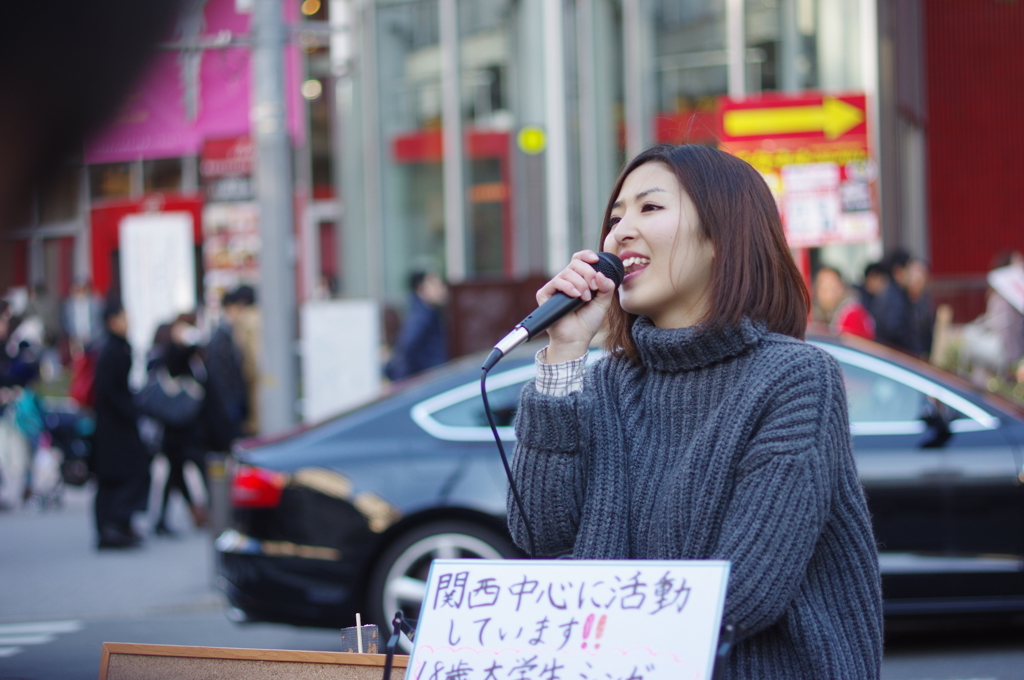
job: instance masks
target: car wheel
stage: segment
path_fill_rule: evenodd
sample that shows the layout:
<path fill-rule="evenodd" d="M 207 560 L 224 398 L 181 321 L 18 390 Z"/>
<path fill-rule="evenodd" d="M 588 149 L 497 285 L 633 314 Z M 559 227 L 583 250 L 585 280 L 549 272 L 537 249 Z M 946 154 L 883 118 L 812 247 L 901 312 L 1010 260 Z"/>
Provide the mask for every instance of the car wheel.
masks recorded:
<path fill-rule="evenodd" d="M 426 524 L 399 536 L 382 555 L 375 567 L 370 580 L 369 597 L 370 614 L 379 627 L 382 647 L 390 637 L 392 621 L 396 612 L 401 611 L 406 618 L 418 621 L 432 559 L 472 558 L 495 559 L 514 557 L 519 555 L 507 539 L 491 529 L 469 522 L 452 520 Z M 412 646 L 410 641 L 403 633 L 399 647 L 405 653 L 410 653 Z"/>

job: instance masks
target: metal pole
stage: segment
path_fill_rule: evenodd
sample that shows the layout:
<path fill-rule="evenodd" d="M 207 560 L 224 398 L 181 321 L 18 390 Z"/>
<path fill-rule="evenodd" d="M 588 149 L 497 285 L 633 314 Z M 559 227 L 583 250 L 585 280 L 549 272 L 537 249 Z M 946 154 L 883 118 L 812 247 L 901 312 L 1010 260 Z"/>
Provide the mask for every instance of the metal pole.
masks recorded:
<path fill-rule="evenodd" d="M 879 94 L 880 90 L 879 61 L 879 26 L 876 0 L 859 0 L 859 12 L 861 51 L 861 80 L 859 84 L 867 96 L 867 115 L 870 155 L 876 162 L 880 162 L 880 113 Z M 883 182 L 877 182 L 875 186 L 879 202 L 879 214 L 883 200 Z"/>
<path fill-rule="evenodd" d="M 579 117 L 579 137 L 580 189 L 581 241 L 584 248 L 596 248 L 600 217 L 599 157 L 598 150 L 602 144 L 597 132 L 596 112 L 598 108 L 596 92 L 596 55 L 594 47 L 595 20 L 594 16 L 596 0 L 580 0 L 577 4 L 576 20 L 578 79 Z"/>
<path fill-rule="evenodd" d="M 254 0 L 252 20 L 253 46 L 252 121 L 257 153 L 256 182 L 261 240 L 259 302 L 262 315 L 259 393 L 260 428 L 262 432 L 272 432 L 290 427 L 296 422 L 295 289 L 295 258 L 292 164 L 290 141 L 286 123 L 283 52 L 286 39 L 281 0 Z"/>
<path fill-rule="evenodd" d="M 744 22 L 744 5 L 743 0 L 727 0 L 726 9 L 728 69 L 727 73 L 728 89 L 729 96 L 733 98 L 742 98 L 746 93 L 746 52 Z"/>
<path fill-rule="evenodd" d="M 359 5 L 359 53 L 358 86 L 354 85 L 352 89 L 353 98 L 360 101 L 358 126 L 362 137 L 362 145 L 360 150 L 353 141 L 352 149 L 361 151 L 361 158 L 350 151 L 348 155 L 363 166 L 355 169 L 362 184 L 363 222 L 360 226 L 365 265 L 366 295 L 383 303 L 385 295 L 384 232 L 382 205 L 382 168 L 383 164 L 379 109 L 376 25 L 377 3 L 366 0 Z M 357 258 L 361 254 L 357 248 L 351 248 Z M 345 262 L 352 262 L 351 255 Z"/>
<path fill-rule="evenodd" d="M 797 93 L 802 89 L 803 79 L 799 64 L 802 51 L 800 44 L 801 37 L 797 25 L 797 19 L 796 0 L 782 0 L 779 8 L 781 29 L 781 45 L 779 62 L 781 75 L 780 84 L 783 91 L 787 93 Z"/>
<path fill-rule="evenodd" d="M 565 99 L 566 95 L 563 15 L 564 9 L 562 0 L 549 0 L 544 3 L 543 37 L 545 68 L 544 84 L 545 100 L 545 116 L 547 124 L 546 173 L 546 192 L 548 251 L 548 272 L 552 275 L 567 266 L 571 254 L 569 244 L 568 150 L 566 108 Z"/>
<path fill-rule="evenodd" d="M 459 29 L 457 0 L 439 0 L 442 96 L 443 181 L 445 230 L 445 254 L 446 276 L 450 282 L 460 282 L 466 278 L 465 193 L 464 185 L 460 79 L 461 73 L 459 54 Z"/>
<path fill-rule="evenodd" d="M 645 118 L 643 66 L 642 11 L 641 0 L 622 0 L 622 20 L 623 42 L 626 139 L 626 158 L 631 158 L 636 155 L 648 145 L 645 133 Z"/>

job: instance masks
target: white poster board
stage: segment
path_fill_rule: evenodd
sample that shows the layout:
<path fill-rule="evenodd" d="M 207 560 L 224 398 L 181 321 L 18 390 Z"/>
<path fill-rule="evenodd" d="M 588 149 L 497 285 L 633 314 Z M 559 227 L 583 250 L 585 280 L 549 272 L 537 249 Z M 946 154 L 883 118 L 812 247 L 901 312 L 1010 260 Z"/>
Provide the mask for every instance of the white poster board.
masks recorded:
<path fill-rule="evenodd" d="M 145 382 L 145 355 L 152 345 L 155 329 L 161 324 L 170 322 L 179 314 L 194 311 L 196 306 L 195 288 L 196 284 L 193 216 L 188 212 L 158 212 L 126 215 L 119 223 L 119 253 L 122 303 L 127 313 L 129 324 L 128 339 L 133 349 L 132 384 L 137 387 Z"/>
<path fill-rule="evenodd" d="M 309 302 L 303 306 L 301 314 L 301 329 L 303 396 L 303 418 L 308 422 L 320 421 L 371 400 L 379 394 L 381 385 L 380 336 L 380 312 L 378 304 L 371 300 L 328 300 Z"/>
<path fill-rule="evenodd" d="M 407 673 L 408 680 L 693 680 L 710 679 L 713 670 L 730 563 L 713 561 L 433 560 Z"/>
<path fill-rule="evenodd" d="M 837 230 L 841 208 L 839 189 L 840 183 L 840 169 L 835 163 L 790 164 L 782 168 L 782 182 L 784 189 L 783 209 L 788 244 L 792 247 L 804 247 L 834 240 L 834 234 Z"/>

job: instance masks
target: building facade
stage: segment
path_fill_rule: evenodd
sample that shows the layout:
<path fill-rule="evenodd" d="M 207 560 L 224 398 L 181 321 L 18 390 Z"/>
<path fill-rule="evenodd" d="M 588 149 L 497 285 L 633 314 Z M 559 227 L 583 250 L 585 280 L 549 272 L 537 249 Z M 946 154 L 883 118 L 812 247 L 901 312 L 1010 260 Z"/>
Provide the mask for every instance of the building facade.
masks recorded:
<path fill-rule="evenodd" d="M 1023 92 L 1019 37 L 1024 24 L 1024 4 L 991 0 L 951 3 L 934 0 L 302 0 L 288 1 L 291 124 L 295 163 L 297 304 L 326 290 L 401 306 L 409 272 L 436 269 L 456 284 L 485 289 L 549 276 L 582 247 L 595 247 L 607 194 L 624 160 L 655 142 L 721 143 L 721 102 L 776 97 L 864 95 L 863 130 L 870 159 L 878 163 L 870 201 L 879 218 L 876 233 L 857 242 L 818 246 L 809 252 L 808 263 L 830 263 L 856 281 L 864 264 L 898 245 L 932 262 L 939 293 L 956 302 L 960 322 L 975 314 L 992 251 L 1020 247 L 1020 207 L 1013 198 L 1024 141 L 1012 122 L 1014 93 Z M 154 127 L 145 145 L 133 147 L 115 134 L 94 142 L 42 188 L 18 232 L 7 284 L 44 283 L 62 295 L 74 279 L 92 279 L 103 292 L 116 281 L 111 226 L 124 211 L 185 210 L 196 214 L 197 300 L 211 302 L 222 287 L 258 277 L 251 177 L 253 158 L 244 151 L 250 131 L 247 46 L 250 0 L 207 0 L 158 57 L 180 83 L 171 95 L 186 123 L 166 123 L 179 137 Z M 129 101 L 116 127 L 160 109 Z"/>

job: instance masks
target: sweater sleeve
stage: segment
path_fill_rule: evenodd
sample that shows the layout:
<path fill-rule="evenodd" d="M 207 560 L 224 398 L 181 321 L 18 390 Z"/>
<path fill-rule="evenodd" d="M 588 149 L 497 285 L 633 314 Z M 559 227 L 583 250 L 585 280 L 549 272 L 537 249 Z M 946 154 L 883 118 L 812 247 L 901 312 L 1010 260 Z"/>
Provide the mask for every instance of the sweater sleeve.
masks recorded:
<path fill-rule="evenodd" d="M 539 391 L 533 380 L 524 386 L 515 425 L 517 441 L 512 467 L 515 484 L 519 492 L 536 543 L 532 551 L 533 557 L 554 556 L 571 552 L 574 546 L 581 515 L 585 486 L 586 460 L 581 450 L 581 423 L 590 411 L 590 394 L 586 389 L 563 396 L 546 395 Z M 517 545 L 530 552 L 529 538 L 522 517 L 510 491 L 507 498 L 507 513 L 510 532 Z"/>
<path fill-rule="evenodd" d="M 843 383 L 837 362 L 819 350 L 808 348 L 812 355 L 800 351 L 781 371 L 753 432 L 750 443 L 740 463 L 734 491 L 724 517 L 720 539 L 710 558 L 732 562 L 724 618 L 735 625 L 740 640 L 773 625 L 785 612 L 805 578 L 808 565 L 831 508 L 838 461 L 853 461 Z"/>

